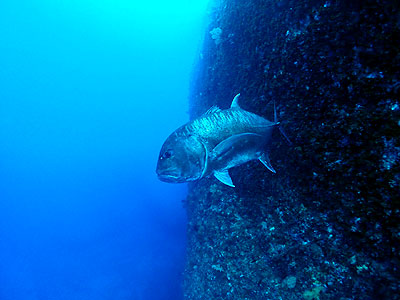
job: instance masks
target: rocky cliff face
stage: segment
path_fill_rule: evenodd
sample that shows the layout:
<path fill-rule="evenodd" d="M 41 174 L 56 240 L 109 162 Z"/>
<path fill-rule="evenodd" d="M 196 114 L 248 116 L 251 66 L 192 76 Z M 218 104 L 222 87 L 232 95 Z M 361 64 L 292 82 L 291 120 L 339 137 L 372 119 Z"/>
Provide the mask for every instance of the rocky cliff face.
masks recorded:
<path fill-rule="evenodd" d="M 189 219 L 187 260 L 184 286 L 186 299 L 400 299 L 399 253 L 400 249 L 400 11 L 398 1 L 382 1 L 222 0 L 210 9 L 210 23 L 201 57 L 194 73 L 191 97 L 191 116 L 196 117 L 215 104 L 226 109 L 236 93 L 241 93 L 240 103 L 242 107 L 269 119 L 273 118 L 273 100 L 275 100 L 282 125 L 294 144 L 290 148 L 277 132 L 271 146 L 271 161 L 278 174 L 273 174 L 257 161 L 231 169 L 230 173 L 236 188 L 226 187 L 213 177 L 191 184 L 186 204 Z"/>

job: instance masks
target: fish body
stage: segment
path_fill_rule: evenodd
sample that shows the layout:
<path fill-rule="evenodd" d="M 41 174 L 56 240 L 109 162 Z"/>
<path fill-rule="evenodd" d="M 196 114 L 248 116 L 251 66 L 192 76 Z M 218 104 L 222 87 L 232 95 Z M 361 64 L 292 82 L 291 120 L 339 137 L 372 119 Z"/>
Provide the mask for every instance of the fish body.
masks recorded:
<path fill-rule="evenodd" d="M 230 168 L 240 165 L 252 160 L 258 159 L 270 170 L 275 173 L 270 163 L 265 147 L 271 139 L 272 131 L 280 122 L 272 122 L 255 114 L 242 109 L 238 104 L 239 93 L 234 99 L 230 108 L 223 110 L 213 107 L 203 115 L 185 124 L 172 133 L 164 143 L 161 149 L 156 171 L 160 180 L 168 182 L 184 182 L 197 180 L 212 175 L 225 184 L 234 187 L 228 172 Z"/>

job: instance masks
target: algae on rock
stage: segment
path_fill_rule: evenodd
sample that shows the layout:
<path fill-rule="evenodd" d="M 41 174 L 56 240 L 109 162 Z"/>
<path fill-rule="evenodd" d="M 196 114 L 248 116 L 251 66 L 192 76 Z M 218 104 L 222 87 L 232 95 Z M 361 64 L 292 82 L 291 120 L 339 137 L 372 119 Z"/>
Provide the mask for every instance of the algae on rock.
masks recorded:
<path fill-rule="evenodd" d="M 291 148 L 276 133 L 271 148 L 271 159 L 278 174 L 269 173 L 260 163 L 254 161 L 229 171 L 237 188 L 225 187 L 212 177 L 190 185 L 188 198 L 186 202 L 188 215 L 188 245 L 184 284 L 184 299 L 400 299 L 399 253 L 400 249 L 400 107 L 400 10 L 397 1 L 297 1 L 223 0 L 210 11 L 210 23 L 206 33 L 202 54 L 193 77 L 190 112 L 194 118 L 215 104 L 226 109 L 234 95 L 241 93 L 240 106 L 269 119 L 273 114 L 273 100 L 277 103 L 280 122 L 294 144 Z M 213 28 L 220 28 L 219 43 L 215 43 L 210 33 Z"/>

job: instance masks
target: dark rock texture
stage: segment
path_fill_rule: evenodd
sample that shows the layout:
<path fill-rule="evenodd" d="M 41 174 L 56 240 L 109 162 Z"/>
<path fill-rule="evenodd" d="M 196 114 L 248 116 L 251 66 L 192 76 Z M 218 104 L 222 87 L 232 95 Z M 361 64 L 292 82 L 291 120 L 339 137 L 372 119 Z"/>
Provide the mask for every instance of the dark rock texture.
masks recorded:
<path fill-rule="evenodd" d="M 191 95 L 191 116 L 196 117 L 215 104 L 227 109 L 236 93 L 241 93 L 241 107 L 273 120 L 273 100 L 275 100 L 282 125 L 294 145 L 289 147 L 277 132 L 271 146 L 271 161 L 278 174 L 272 174 L 258 160 L 232 169 L 230 173 L 236 188 L 225 186 L 214 178 L 203 179 L 190 185 L 189 195 L 185 203 L 189 218 L 187 259 L 184 285 L 185 299 L 307 299 L 364 299 L 400 299 L 400 70 L 400 1 L 385 1 L 221 0 L 210 9 L 210 24 L 205 38 L 202 56 L 195 70 Z"/>

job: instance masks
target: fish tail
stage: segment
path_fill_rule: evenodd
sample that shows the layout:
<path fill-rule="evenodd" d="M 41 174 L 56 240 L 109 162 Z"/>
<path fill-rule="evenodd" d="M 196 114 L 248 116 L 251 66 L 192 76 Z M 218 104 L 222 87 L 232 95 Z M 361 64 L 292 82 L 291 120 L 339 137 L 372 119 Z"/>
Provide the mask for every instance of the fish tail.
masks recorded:
<path fill-rule="evenodd" d="M 278 128 L 281 134 L 285 139 L 287 142 L 289 146 L 290 146 L 294 145 L 292 143 L 286 134 L 283 129 L 280 125 L 280 123 L 277 118 L 277 113 L 276 109 L 275 100 L 274 101 L 274 122 Z"/>
<path fill-rule="evenodd" d="M 289 146 L 292 146 L 293 144 L 287 136 L 281 126 L 278 125 L 278 128 L 281 134 L 283 135 L 287 142 Z"/>

